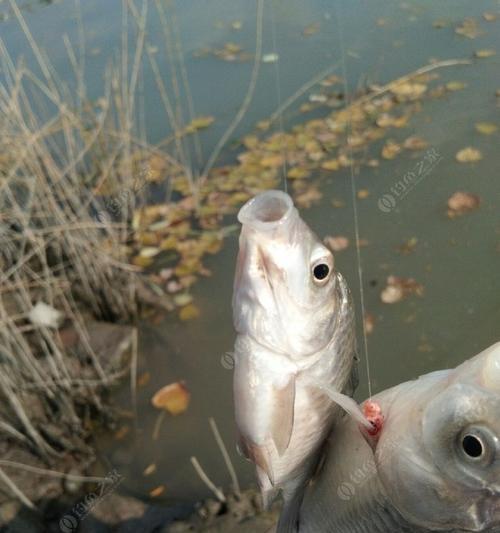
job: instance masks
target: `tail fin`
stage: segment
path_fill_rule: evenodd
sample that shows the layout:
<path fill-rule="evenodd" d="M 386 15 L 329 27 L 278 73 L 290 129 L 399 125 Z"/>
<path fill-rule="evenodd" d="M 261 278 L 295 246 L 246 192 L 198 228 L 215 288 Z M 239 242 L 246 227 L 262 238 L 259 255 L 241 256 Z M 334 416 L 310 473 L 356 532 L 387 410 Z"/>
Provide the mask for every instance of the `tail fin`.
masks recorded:
<path fill-rule="evenodd" d="M 276 533 L 298 533 L 299 529 L 299 514 L 304 494 L 304 487 L 301 487 L 290 494 L 283 493 L 284 503 L 283 508 L 277 526 Z"/>

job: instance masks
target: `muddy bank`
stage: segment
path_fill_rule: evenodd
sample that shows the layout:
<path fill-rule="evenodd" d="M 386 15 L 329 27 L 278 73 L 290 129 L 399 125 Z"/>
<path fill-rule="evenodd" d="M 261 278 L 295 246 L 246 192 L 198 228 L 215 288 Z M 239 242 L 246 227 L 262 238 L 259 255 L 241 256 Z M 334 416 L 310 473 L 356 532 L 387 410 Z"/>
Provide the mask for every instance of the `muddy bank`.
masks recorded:
<path fill-rule="evenodd" d="M 2 531 L 9 533 L 69 533 L 76 531 L 83 533 L 132 533 L 140 531 L 142 533 L 181 533 L 193 531 L 199 531 L 207 533 L 227 533 L 237 531 L 243 533 L 265 533 L 270 532 L 278 517 L 278 504 L 268 511 L 262 511 L 259 494 L 253 490 L 247 490 L 238 497 L 229 494 L 224 503 L 213 500 L 208 500 L 195 506 L 181 505 L 169 507 L 148 504 L 136 498 L 115 493 L 100 498 L 90 510 L 80 518 L 76 518 L 78 506 L 85 500 L 85 493 L 76 501 L 65 496 L 57 500 L 41 501 L 38 512 L 23 508 L 19 502 L 11 501 L 0 506 L 0 523 L 4 524 Z"/>

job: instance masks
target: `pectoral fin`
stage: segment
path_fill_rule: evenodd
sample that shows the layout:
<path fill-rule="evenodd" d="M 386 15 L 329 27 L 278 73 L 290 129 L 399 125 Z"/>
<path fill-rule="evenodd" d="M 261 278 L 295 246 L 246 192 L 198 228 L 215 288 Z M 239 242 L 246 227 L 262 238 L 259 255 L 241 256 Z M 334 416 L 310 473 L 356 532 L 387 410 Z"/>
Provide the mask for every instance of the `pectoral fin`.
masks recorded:
<path fill-rule="evenodd" d="M 271 430 L 271 436 L 274 442 L 277 451 L 280 457 L 285 452 L 289 444 L 292 434 L 294 418 L 295 390 L 295 377 L 292 376 L 286 386 L 278 389 L 274 386 L 272 408 L 273 410 Z"/>

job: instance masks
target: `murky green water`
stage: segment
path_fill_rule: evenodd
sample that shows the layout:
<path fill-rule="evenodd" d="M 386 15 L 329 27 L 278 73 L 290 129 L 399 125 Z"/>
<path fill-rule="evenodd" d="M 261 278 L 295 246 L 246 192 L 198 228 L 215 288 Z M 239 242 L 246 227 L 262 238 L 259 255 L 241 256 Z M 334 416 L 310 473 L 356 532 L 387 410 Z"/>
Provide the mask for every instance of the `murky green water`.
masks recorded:
<path fill-rule="evenodd" d="M 412 159 L 406 154 L 372 169 L 364 168 L 356 179 L 357 189 L 369 189 L 369 197 L 358 200 L 360 237 L 369 242 L 361 251 L 366 311 L 375 317 L 375 329 L 367 340 L 373 392 L 436 369 L 456 365 L 500 338 L 500 133 L 484 136 L 474 129 L 475 122 L 486 121 L 500 125 L 500 108 L 494 92 L 500 88 L 499 55 L 439 71 L 442 81 L 460 80 L 468 87 L 427 103 L 407 127 L 390 133 L 396 141 L 416 133 L 441 155 L 441 161 L 388 214 L 380 209 L 377 201 L 420 161 L 422 153 Z M 231 385 L 232 373 L 220 361 L 233 344 L 230 303 L 237 236 L 227 238 L 222 251 L 206 263 L 214 274 L 194 287 L 193 293 L 202 312 L 200 318 L 182 324 L 171 317 L 159 326 L 143 326 L 139 374 L 148 371 L 152 377 L 146 386 L 139 388 L 137 430 L 121 441 L 103 438 L 103 453 L 127 479 L 123 486 L 134 495 L 145 495 L 158 484 L 166 485 L 165 501 L 192 501 L 208 494 L 188 460 L 196 455 L 216 485 L 228 486 L 229 478 L 209 428 L 208 417 L 215 417 L 244 484 L 253 481 L 252 469 L 236 454 Z M 324 1 L 277 0 L 265 4 L 263 53 L 279 53 L 278 64 L 262 64 L 254 100 L 235 137 L 249 132 L 257 121 L 267 118 L 278 106 L 277 75 L 282 102 L 326 66 L 339 62 L 339 75 L 344 68 L 351 91 L 363 83 L 383 84 L 428 63 L 430 59 L 471 58 L 477 49 L 496 49 L 500 55 L 500 19 L 490 23 L 482 19 L 483 11 L 500 14 L 500 2 L 491 0 L 442 2 L 418 1 Z M 216 116 L 215 124 L 201 135 L 205 159 L 238 109 L 248 84 L 252 63 L 227 63 L 211 58 L 197 58 L 193 54 L 202 47 L 219 47 L 232 40 L 251 53 L 255 46 L 255 2 L 218 0 L 175 2 L 176 12 L 196 113 Z M 81 3 L 87 53 L 86 68 L 91 93 L 99 97 L 106 60 L 119 49 L 122 24 L 120 1 L 89 0 Z M 75 2 L 65 0 L 49 5 L 35 3 L 23 12 L 40 46 L 45 49 L 60 73 L 70 73 L 62 38 L 64 32 L 76 38 Z M 349 169 L 345 169 L 327 182 L 322 203 L 302 215 L 320 235 L 344 235 L 355 240 Z M 157 441 L 151 438 L 158 414 L 150 405 L 151 395 L 161 386 L 180 379 L 185 380 L 193 396 L 187 413 L 163 421 Z M 170 133 L 149 71 L 145 71 L 143 93 L 148 138 L 155 142 Z M 381 302 L 380 293 L 389 274 L 414 278 L 425 286 L 425 294 L 390 306 Z M 446 216 L 446 200 L 457 190 L 471 191 L 482 198 L 480 210 L 451 221 Z M 33 61 L 17 23 L 10 19 L 0 24 L 0 34 L 14 58 L 24 54 Z M 337 264 L 350 283 L 361 315 L 356 250 L 352 247 L 337 254 Z M 164 72 L 168 72 L 159 26 L 151 3 L 149 45 L 159 47 L 156 57 Z M 476 17 L 483 34 L 472 40 L 456 34 L 453 29 L 466 17 Z M 484 159 L 474 164 L 458 164 L 454 155 L 467 145 L 480 149 Z M 359 336 L 362 367 L 359 399 L 368 394 L 361 330 Z M 414 252 L 405 256 L 396 248 L 412 238 L 419 239 Z M 284 128 L 303 119 L 294 107 L 284 118 Z M 159 467 L 154 475 L 144 478 L 142 471 L 151 462 Z M 318 23 L 318 32 L 306 38 L 302 34 L 305 27 Z M 347 206 L 335 210 L 330 203 L 334 196 Z M 230 162 L 238 153 L 228 148 L 223 157 Z M 243 23 L 240 31 L 230 28 L 233 20 Z M 432 27 L 437 18 L 445 22 L 444 28 Z M 381 142 L 369 148 L 378 157 Z M 125 387 L 119 396 L 128 405 Z M 9 4 L 0 2 L 0 9 L 7 13 Z M 273 15 L 277 40 L 273 44 Z"/>

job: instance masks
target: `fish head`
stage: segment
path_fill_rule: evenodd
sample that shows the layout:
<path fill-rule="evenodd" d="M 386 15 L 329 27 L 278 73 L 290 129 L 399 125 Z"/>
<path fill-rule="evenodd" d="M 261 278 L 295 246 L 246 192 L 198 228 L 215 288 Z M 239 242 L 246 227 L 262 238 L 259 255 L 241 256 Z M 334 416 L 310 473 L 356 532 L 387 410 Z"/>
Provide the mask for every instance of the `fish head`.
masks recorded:
<path fill-rule="evenodd" d="M 293 360 L 316 353 L 327 345 L 333 336 L 337 305 L 338 279 L 334 269 L 334 259 L 332 253 L 309 228 L 299 215 L 290 196 L 280 191 L 271 190 L 260 194 L 248 201 L 240 210 L 238 218 L 242 225 L 233 294 L 233 315 L 235 328 L 238 333 L 249 335 L 262 345 L 273 351 L 286 354 Z"/>
<path fill-rule="evenodd" d="M 396 507 L 414 523 L 432 530 L 455 528 L 467 531 L 484 531 L 500 525 L 500 342 L 448 373 L 444 373 L 426 387 L 424 375 L 419 391 L 402 400 L 407 414 L 394 417 L 392 432 L 386 425 L 384 439 L 392 439 L 391 458 L 386 452 L 385 463 L 378 459 L 384 482 Z M 419 388 L 419 379 L 413 386 L 414 390 Z"/>

